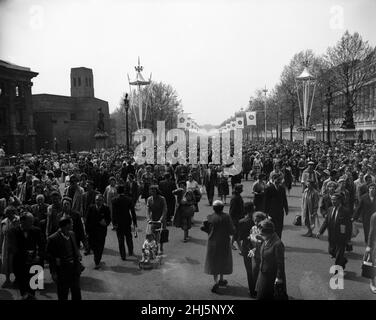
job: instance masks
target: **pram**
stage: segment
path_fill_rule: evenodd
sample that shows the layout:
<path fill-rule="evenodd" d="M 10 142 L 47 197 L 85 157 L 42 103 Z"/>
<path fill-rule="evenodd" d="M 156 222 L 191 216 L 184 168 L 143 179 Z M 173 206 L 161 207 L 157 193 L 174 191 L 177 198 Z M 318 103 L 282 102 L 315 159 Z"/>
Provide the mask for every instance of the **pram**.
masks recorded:
<path fill-rule="evenodd" d="M 152 269 L 155 267 L 157 267 L 162 264 L 162 255 L 159 253 L 160 237 L 162 229 L 162 223 L 158 221 L 149 221 L 148 224 L 148 228 L 150 228 L 150 232 L 154 237 L 154 239 L 156 243 L 155 247 L 153 249 L 147 250 L 143 249 L 142 252 L 142 258 L 139 262 L 139 268 L 142 269 Z M 147 231 L 147 235 L 149 234 Z"/>

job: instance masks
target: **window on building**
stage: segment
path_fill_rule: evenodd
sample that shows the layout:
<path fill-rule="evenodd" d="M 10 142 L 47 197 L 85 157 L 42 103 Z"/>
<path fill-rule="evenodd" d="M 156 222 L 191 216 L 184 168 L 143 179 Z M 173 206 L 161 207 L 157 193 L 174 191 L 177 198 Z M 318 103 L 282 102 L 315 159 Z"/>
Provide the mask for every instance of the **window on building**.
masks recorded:
<path fill-rule="evenodd" d="M 87 88 L 88 86 L 88 79 L 89 78 L 85 77 L 85 84 Z"/>
<path fill-rule="evenodd" d="M 81 79 L 82 78 L 78 77 L 78 86 L 81 86 Z"/>
<path fill-rule="evenodd" d="M 15 89 L 15 93 L 17 98 L 19 95 L 19 86 L 16 86 Z"/>
<path fill-rule="evenodd" d="M 75 113 L 71 113 L 70 116 L 70 120 L 74 121 L 75 119 L 76 121 L 76 114 Z"/>
<path fill-rule="evenodd" d="M 76 87 L 76 78 L 73 78 L 73 86 Z"/>
<path fill-rule="evenodd" d="M 91 78 L 89 78 L 89 87 L 92 87 Z"/>

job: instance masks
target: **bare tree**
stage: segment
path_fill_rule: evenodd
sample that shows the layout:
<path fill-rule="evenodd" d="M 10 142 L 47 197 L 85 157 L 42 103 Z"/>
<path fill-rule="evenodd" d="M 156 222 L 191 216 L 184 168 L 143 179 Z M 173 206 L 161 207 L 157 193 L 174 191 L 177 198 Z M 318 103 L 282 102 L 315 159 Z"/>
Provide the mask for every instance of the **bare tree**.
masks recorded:
<path fill-rule="evenodd" d="M 345 116 L 341 127 L 347 129 L 355 129 L 353 113 L 358 109 L 357 101 L 362 89 L 368 80 L 371 73 L 369 66 L 375 57 L 375 51 L 356 31 L 353 35 L 346 31 L 336 45 L 328 48 L 325 58 L 328 67 L 332 72 L 331 86 L 340 94 L 344 96 L 344 102 Z"/>

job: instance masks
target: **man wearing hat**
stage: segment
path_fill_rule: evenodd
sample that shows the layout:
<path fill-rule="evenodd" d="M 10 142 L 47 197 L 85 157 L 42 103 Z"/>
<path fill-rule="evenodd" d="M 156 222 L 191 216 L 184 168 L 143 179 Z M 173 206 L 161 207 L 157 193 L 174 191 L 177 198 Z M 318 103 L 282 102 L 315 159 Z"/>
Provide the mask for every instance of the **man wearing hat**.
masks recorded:
<path fill-rule="evenodd" d="M 81 300 L 80 278 L 81 270 L 81 256 L 77 246 L 74 232 L 72 232 L 72 220 L 67 216 L 63 216 L 59 221 L 59 230 L 53 234 L 48 238 L 47 245 L 47 252 L 50 271 L 52 278 L 57 285 L 57 294 L 59 300 L 67 300 L 70 289 L 72 300 Z"/>
<path fill-rule="evenodd" d="M 265 213 L 271 217 L 275 227 L 276 234 L 281 238 L 282 234 L 284 215 L 288 215 L 288 205 L 285 188 L 282 185 L 282 177 L 278 174 L 274 174 L 271 178 L 271 183 L 269 183 L 265 189 Z"/>
<path fill-rule="evenodd" d="M 217 174 L 216 170 L 212 164 L 209 164 L 208 168 L 204 171 L 203 180 L 204 185 L 205 185 L 209 206 L 211 206 L 213 202 L 215 187 L 217 184 Z"/>
<path fill-rule="evenodd" d="M 318 176 L 316 171 L 314 169 L 314 163 L 313 161 L 309 161 L 308 164 L 308 168 L 303 171 L 302 175 L 301 184 L 302 182 L 303 192 L 308 185 L 308 180 L 314 181 L 313 182 L 316 188 L 318 188 L 319 182 Z"/>
<path fill-rule="evenodd" d="M 357 220 L 361 217 L 363 224 L 364 233 L 365 241 L 367 244 L 370 227 L 370 221 L 372 214 L 376 212 L 376 184 L 371 182 L 368 186 L 368 193 L 365 194 L 361 196 L 359 204 L 354 214 L 353 219 L 353 220 Z"/>
<path fill-rule="evenodd" d="M 329 246 L 328 251 L 332 258 L 335 258 L 335 265 L 340 265 L 344 270 L 347 260 L 344 255 L 345 253 L 346 246 L 351 236 L 351 219 L 347 208 L 343 206 L 342 201 L 343 194 L 337 192 L 331 196 L 332 206 L 329 210 L 329 212 L 324 221 L 319 231 L 316 236 L 318 238 L 324 233 L 327 228 L 328 232 L 328 238 Z"/>
<path fill-rule="evenodd" d="M 95 269 L 99 269 L 102 256 L 104 248 L 107 231 L 107 227 L 111 221 L 111 217 L 109 208 L 104 203 L 104 199 L 102 195 L 98 194 L 95 199 L 95 205 L 91 205 L 89 208 L 85 226 L 87 232 L 90 249 L 92 249 L 94 254 Z"/>

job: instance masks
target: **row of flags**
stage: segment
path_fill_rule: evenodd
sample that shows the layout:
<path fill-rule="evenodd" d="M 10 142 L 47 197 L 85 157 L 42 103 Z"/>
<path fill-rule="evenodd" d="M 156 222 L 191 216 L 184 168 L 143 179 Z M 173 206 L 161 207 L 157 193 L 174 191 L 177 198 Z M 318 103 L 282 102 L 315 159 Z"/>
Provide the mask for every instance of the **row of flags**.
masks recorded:
<path fill-rule="evenodd" d="M 185 113 L 183 113 L 178 115 L 177 128 L 178 128 L 186 130 L 198 132 L 199 128 L 199 127 L 195 121 L 190 116 L 189 118 L 189 114 Z"/>
<path fill-rule="evenodd" d="M 230 122 L 223 126 L 218 130 L 222 131 L 226 131 L 238 129 L 243 129 L 245 125 L 246 126 L 256 126 L 256 111 L 248 111 L 250 112 L 246 112 L 246 123 L 244 123 L 244 117 L 236 117 L 236 120 Z M 178 128 L 186 130 L 198 132 L 199 128 L 199 127 L 195 121 L 186 113 L 183 113 L 178 115 L 177 128 Z"/>
<path fill-rule="evenodd" d="M 254 111 L 248 111 L 250 112 L 246 112 L 246 123 L 244 123 L 244 117 L 235 117 L 237 118 L 233 121 L 231 121 L 220 128 L 220 131 L 226 131 L 238 129 L 242 129 L 246 126 L 256 126 L 256 112 Z"/>

